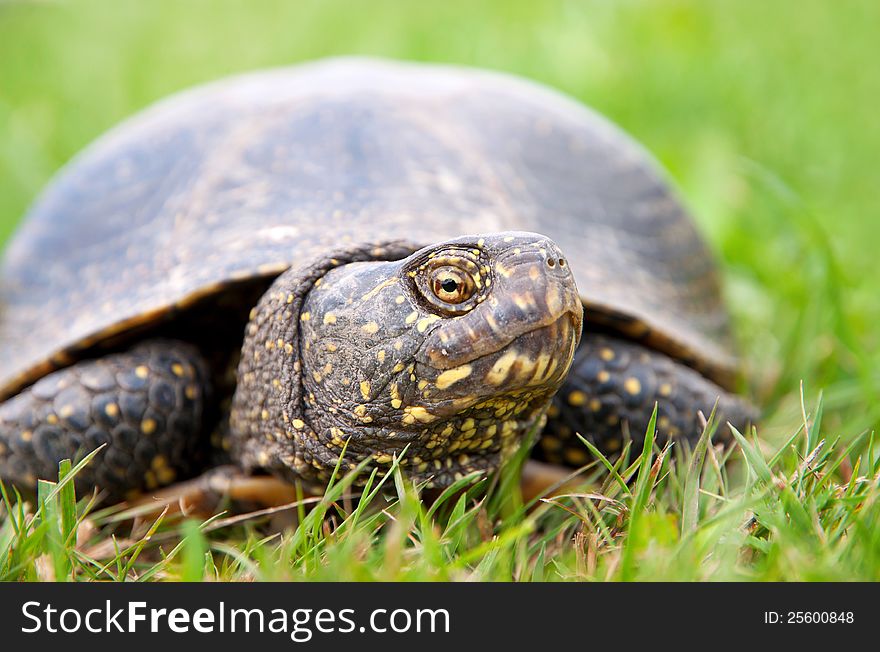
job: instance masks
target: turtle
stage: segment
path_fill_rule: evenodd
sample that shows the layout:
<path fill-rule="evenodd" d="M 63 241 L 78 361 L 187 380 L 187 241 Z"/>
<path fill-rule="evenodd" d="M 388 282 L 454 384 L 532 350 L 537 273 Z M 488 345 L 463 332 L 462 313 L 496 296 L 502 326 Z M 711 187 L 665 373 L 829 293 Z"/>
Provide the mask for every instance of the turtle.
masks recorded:
<path fill-rule="evenodd" d="M 626 437 L 641 438 L 656 408 L 657 437 L 693 441 L 710 409 L 739 427 L 755 419 L 753 404 L 735 392 L 739 369 L 714 257 L 658 164 L 620 128 L 570 97 L 531 81 L 503 73 L 446 65 L 343 58 L 246 73 L 190 89 L 157 103 L 103 135 L 62 169 L 32 206 L 5 251 L 0 278 L 0 478 L 25 489 L 57 474 L 59 460 L 98 451 L 76 478 L 78 488 L 99 488 L 108 499 L 143 495 L 221 464 L 320 490 L 334 473 L 363 467 L 385 473 L 394 465 L 424 487 L 445 487 L 471 474 L 491 473 L 539 433 L 532 455 L 549 464 L 585 465 L 590 456 L 579 435 L 613 455 Z"/>

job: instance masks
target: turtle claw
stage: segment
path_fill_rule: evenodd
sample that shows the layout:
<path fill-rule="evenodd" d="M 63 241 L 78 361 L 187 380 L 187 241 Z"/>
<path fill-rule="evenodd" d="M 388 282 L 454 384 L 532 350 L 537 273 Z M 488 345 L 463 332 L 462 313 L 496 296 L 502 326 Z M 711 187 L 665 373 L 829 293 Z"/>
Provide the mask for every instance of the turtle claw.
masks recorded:
<path fill-rule="evenodd" d="M 231 502 L 246 508 L 271 508 L 296 502 L 298 496 L 296 487 L 271 476 L 248 476 L 235 466 L 222 466 L 211 470 L 193 479 L 175 484 L 147 495 L 143 495 L 128 503 L 126 508 L 115 516 L 122 518 L 142 517 L 164 512 L 168 515 L 180 514 L 185 517 L 195 516 L 206 518 L 215 515 Z"/>
<path fill-rule="evenodd" d="M 534 460 L 528 460 L 524 466 L 521 475 L 520 488 L 524 502 L 529 503 L 541 498 L 548 497 L 567 491 L 579 483 L 579 471 L 559 465 L 546 463 Z"/>

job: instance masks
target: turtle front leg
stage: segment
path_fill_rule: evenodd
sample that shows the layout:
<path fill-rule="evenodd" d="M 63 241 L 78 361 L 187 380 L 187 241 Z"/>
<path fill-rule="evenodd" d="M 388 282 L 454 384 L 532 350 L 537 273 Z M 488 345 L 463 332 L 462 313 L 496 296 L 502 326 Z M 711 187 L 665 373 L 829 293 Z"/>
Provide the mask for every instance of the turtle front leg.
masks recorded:
<path fill-rule="evenodd" d="M 66 457 L 76 462 L 101 445 L 106 447 L 75 477 L 78 492 L 91 492 L 95 486 L 106 492 L 107 498 L 118 499 L 169 484 L 179 478 L 191 476 L 202 468 L 209 447 L 205 437 L 206 399 L 210 393 L 207 366 L 196 349 L 185 343 L 167 340 L 151 340 L 138 345 L 128 351 L 82 362 L 49 375 L 21 393 L 0 404 L 0 478 L 28 492 L 35 487 L 37 479 L 57 479 L 58 463 Z"/>
<path fill-rule="evenodd" d="M 700 412 L 707 418 L 718 400 L 716 419 L 720 425 L 715 440 L 730 437 L 727 421 L 741 430 L 758 418 L 757 410 L 746 401 L 722 388 L 691 368 L 645 346 L 608 336 L 585 333 L 566 381 L 554 399 L 548 413 L 548 423 L 534 453 L 535 457 L 551 462 L 579 466 L 591 460 L 588 450 L 574 433 L 580 433 L 604 453 L 612 454 L 619 450 L 624 437 L 629 436 L 637 446 L 642 442 L 656 402 L 658 407 L 657 438 L 662 443 L 669 439 L 687 439 L 693 445 L 703 430 Z"/>

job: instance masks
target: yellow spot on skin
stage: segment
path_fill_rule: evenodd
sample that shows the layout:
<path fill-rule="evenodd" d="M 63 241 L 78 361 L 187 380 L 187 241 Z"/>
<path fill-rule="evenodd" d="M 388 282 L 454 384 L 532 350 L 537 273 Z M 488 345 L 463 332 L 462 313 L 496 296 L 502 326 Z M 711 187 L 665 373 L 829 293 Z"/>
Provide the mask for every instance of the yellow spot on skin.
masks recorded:
<path fill-rule="evenodd" d="M 423 333 L 427 328 L 431 324 L 441 319 L 436 315 L 431 315 L 418 321 L 417 326 L 418 332 Z"/>
<path fill-rule="evenodd" d="M 285 352 L 289 355 L 293 353 L 293 346 L 289 343 L 285 343 L 284 348 Z"/>
<path fill-rule="evenodd" d="M 541 353 L 538 358 L 535 364 L 535 370 L 532 379 L 539 382 L 542 378 L 550 362 L 550 355 L 547 353 Z"/>
<path fill-rule="evenodd" d="M 299 430 L 303 429 L 305 425 L 303 420 L 297 419 L 292 419 L 291 423 L 295 429 Z"/>
<path fill-rule="evenodd" d="M 380 329 L 377 323 L 373 321 L 370 321 L 361 328 L 362 331 L 367 334 L 375 334 Z"/>
<path fill-rule="evenodd" d="M 269 412 L 265 409 L 261 411 L 261 419 L 264 420 L 268 420 L 269 416 Z"/>
<path fill-rule="evenodd" d="M 503 354 L 493 365 L 486 377 L 487 382 L 493 385 L 499 385 L 507 378 L 513 364 L 516 360 L 518 356 L 518 352 L 513 349 Z"/>
<path fill-rule="evenodd" d="M 624 387 L 625 391 L 631 395 L 636 396 L 641 392 L 641 384 L 639 380 L 635 377 L 631 377 L 626 379 L 624 383 Z"/>
<path fill-rule="evenodd" d="M 150 418 L 145 418 L 141 423 L 141 432 L 146 435 L 149 435 L 156 431 L 157 424 L 155 420 Z"/>
<path fill-rule="evenodd" d="M 361 404 L 360 404 L 355 407 L 354 412 L 357 416 L 361 417 L 365 416 L 366 412 L 367 409 L 365 405 Z"/>
<path fill-rule="evenodd" d="M 408 326 L 415 322 L 418 318 L 419 314 L 417 311 L 413 311 L 406 317 L 405 322 Z"/>
<path fill-rule="evenodd" d="M 377 358 L 380 363 L 384 363 L 386 355 L 386 354 L 385 350 L 381 350 L 377 352 Z"/>
<path fill-rule="evenodd" d="M 411 424 L 417 421 L 423 423 L 428 423 L 437 419 L 436 416 L 428 412 L 426 408 L 419 406 L 407 406 L 404 410 L 405 414 L 403 418 L 403 423 Z"/>
<path fill-rule="evenodd" d="M 373 458 L 376 462 L 381 464 L 388 463 L 392 462 L 393 459 L 391 455 L 387 454 L 373 454 Z"/>
<path fill-rule="evenodd" d="M 661 396 L 666 397 L 670 396 L 672 392 L 672 386 L 668 383 L 664 383 L 659 386 L 658 392 Z"/>
<path fill-rule="evenodd" d="M 294 299 L 294 295 L 290 292 L 287 296 L 286 301 L 288 304 L 292 303 Z M 318 279 L 318 280 L 315 284 L 315 286 L 318 286 L 321 280 L 322 279 Z"/>
<path fill-rule="evenodd" d="M 28 430 L 24 431 L 20 434 L 20 439 L 23 441 L 27 442 L 31 441 L 33 435 L 32 431 Z"/>
<path fill-rule="evenodd" d="M 59 416 L 62 418 L 67 418 L 72 415 L 74 411 L 73 407 L 69 405 L 64 405 L 59 411 Z"/>
<path fill-rule="evenodd" d="M 610 375 L 607 371 L 603 370 L 598 372 L 597 376 L 597 380 L 601 383 L 605 383 L 606 382 L 610 379 Z"/>
<path fill-rule="evenodd" d="M 148 377 L 149 371 L 148 367 L 144 365 L 141 365 L 135 368 L 135 375 L 139 378 L 144 379 Z"/>
<path fill-rule="evenodd" d="M 517 295 L 513 297 L 514 304 L 522 311 L 527 312 L 536 307 L 535 301 L 533 296 L 530 292 L 523 295 Z"/>
<path fill-rule="evenodd" d="M 333 312 L 329 312 L 324 315 L 323 324 L 328 325 L 336 323 L 336 316 Z"/>
<path fill-rule="evenodd" d="M 586 396 L 582 391 L 576 390 L 569 393 L 567 397 L 568 403 L 573 406 L 581 406 L 585 404 L 587 400 Z"/>
<path fill-rule="evenodd" d="M 420 380 L 418 383 L 418 390 L 422 390 L 427 386 L 428 382 L 427 380 Z"/>
<path fill-rule="evenodd" d="M 596 412 L 600 411 L 602 406 L 601 401 L 597 398 L 592 398 L 589 403 L 589 408 L 592 412 Z"/>
<path fill-rule="evenodd" d="M 185 394 L 188 399 L 193 400 L 197 397 L 197 389 L 195 385 L 188 385 L 185 389 Z"/>
<path fill-rule="evenodd" d="M 600 351 L 599 355 L 603 360 L 607 361 L 611 361 L 614 359 L 615 355 L 614 351 L 611 348 L 603 347 Z"/>
<path fill-rule="evenodd" d="M 386 287 L 396 284 L 397 280 L 395 278 L 391 278 L 386 280 L 377 286 L 367 293 L 362 296 L 362 300 L 368 300 L 374 296 L 379 292 Z"/>
<path fill-rule="evenodd" d="M 46 417 L 46 421 L 50 424 L 54 425 L 58 423 L 58 417 L 54 414 L 50 414 Z"/>
<path fill-rule="evenodd" d="M 300 321 L 301 321 L 305 322 L 310 320 L 310 314 L 308 311 L 304 312 L 300 315 Z"/>
<path fill-rule="evenodd" d="M 115 417 L 119 414 L 119 410 L 118 406 L 114 403 L 108 403 L 104 409 L 105 414 L 110 417 Z"/>
<path fill-rule="evenodd" d="M 173 363 L 171 366 L 172 373 L 176 376 L 181 378 L 184 374 L 184 366 L 179 363 Z"/>
<path fill-rule="evenodd" d="M 156 476 L 160 484 L 164 485 L 171 484 L 176 478 L 176 474 L 175 470 L 168 467 L 164 467 L 156 471 Z"/>
<path fill-rule="evenodd" d="M 402 304 L 405 300 L 405 299 L 404 295 L 398 295 L 395 299 L 395 303 L 400 304 Z"/>
<path fill-rule="evenodd" d="M 533 265 L 529 267 L 528 274 L 529 278 L 533 281 L 537 281 L 540 276 L 540 272 L 536 266 Z"/>
<path fill-rule="evenodd" d="M 337 347 L 334 343 L 330 342 L 327 342 L 325 346 L 326 350 L 329 352 L 333 352 L 337 351 Z"/>
<path fill-rule="evenodd" d="M 364 399 L 368 400 L 370 396 L 371 387 L 369 381 L 360 381 L 360 391 Z"/>
<path fill-rule="evenodd" d="M 325 376 L 329 375 L 332 371 L 332 366 L 330 363 L 326 363 L 322 371 L 323 371 L 324 376 Z"/>
<path fill-rule="evenodd" d="M 392 399 L 391 402 L 392 408 L 397 409 L 401 408 L 402 402 L 400 399 Z"/>
<path fill-rule="evenodd" d="M 559 287 L 554 284 L 549 286 L 545 294 L 545 300 L 548 312 L 553 315 L 556 315 L 561 313 L 563 305 L 562 295 Z"/>
<path fill-rule="evenodd" d="M 455 383 L 469 376 L 472 372 L 472 365 L 466 364 L 455 368 L 444 371 L 436 378 L 436 387 L 441 390 L 446 389 Z"/>

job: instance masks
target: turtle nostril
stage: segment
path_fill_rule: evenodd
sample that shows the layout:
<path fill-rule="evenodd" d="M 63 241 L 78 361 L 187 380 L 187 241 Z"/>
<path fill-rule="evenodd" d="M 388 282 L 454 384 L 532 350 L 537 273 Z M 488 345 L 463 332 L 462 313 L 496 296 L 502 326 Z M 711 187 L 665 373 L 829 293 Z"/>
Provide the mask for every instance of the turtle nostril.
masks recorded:
<path fill-rule="evenodd" d="M 553 258 L 548 258 L 547 261 L 547 265 L 552 268 L 553 267 L 555 266 L 556 262 Z"/>
<path fill-rule="evenodd" d="M 559 261 L 559 266 L 561 267 L 565 267 L 566 263 L 565 259 L 564 258 L 560 258 Z"/>

